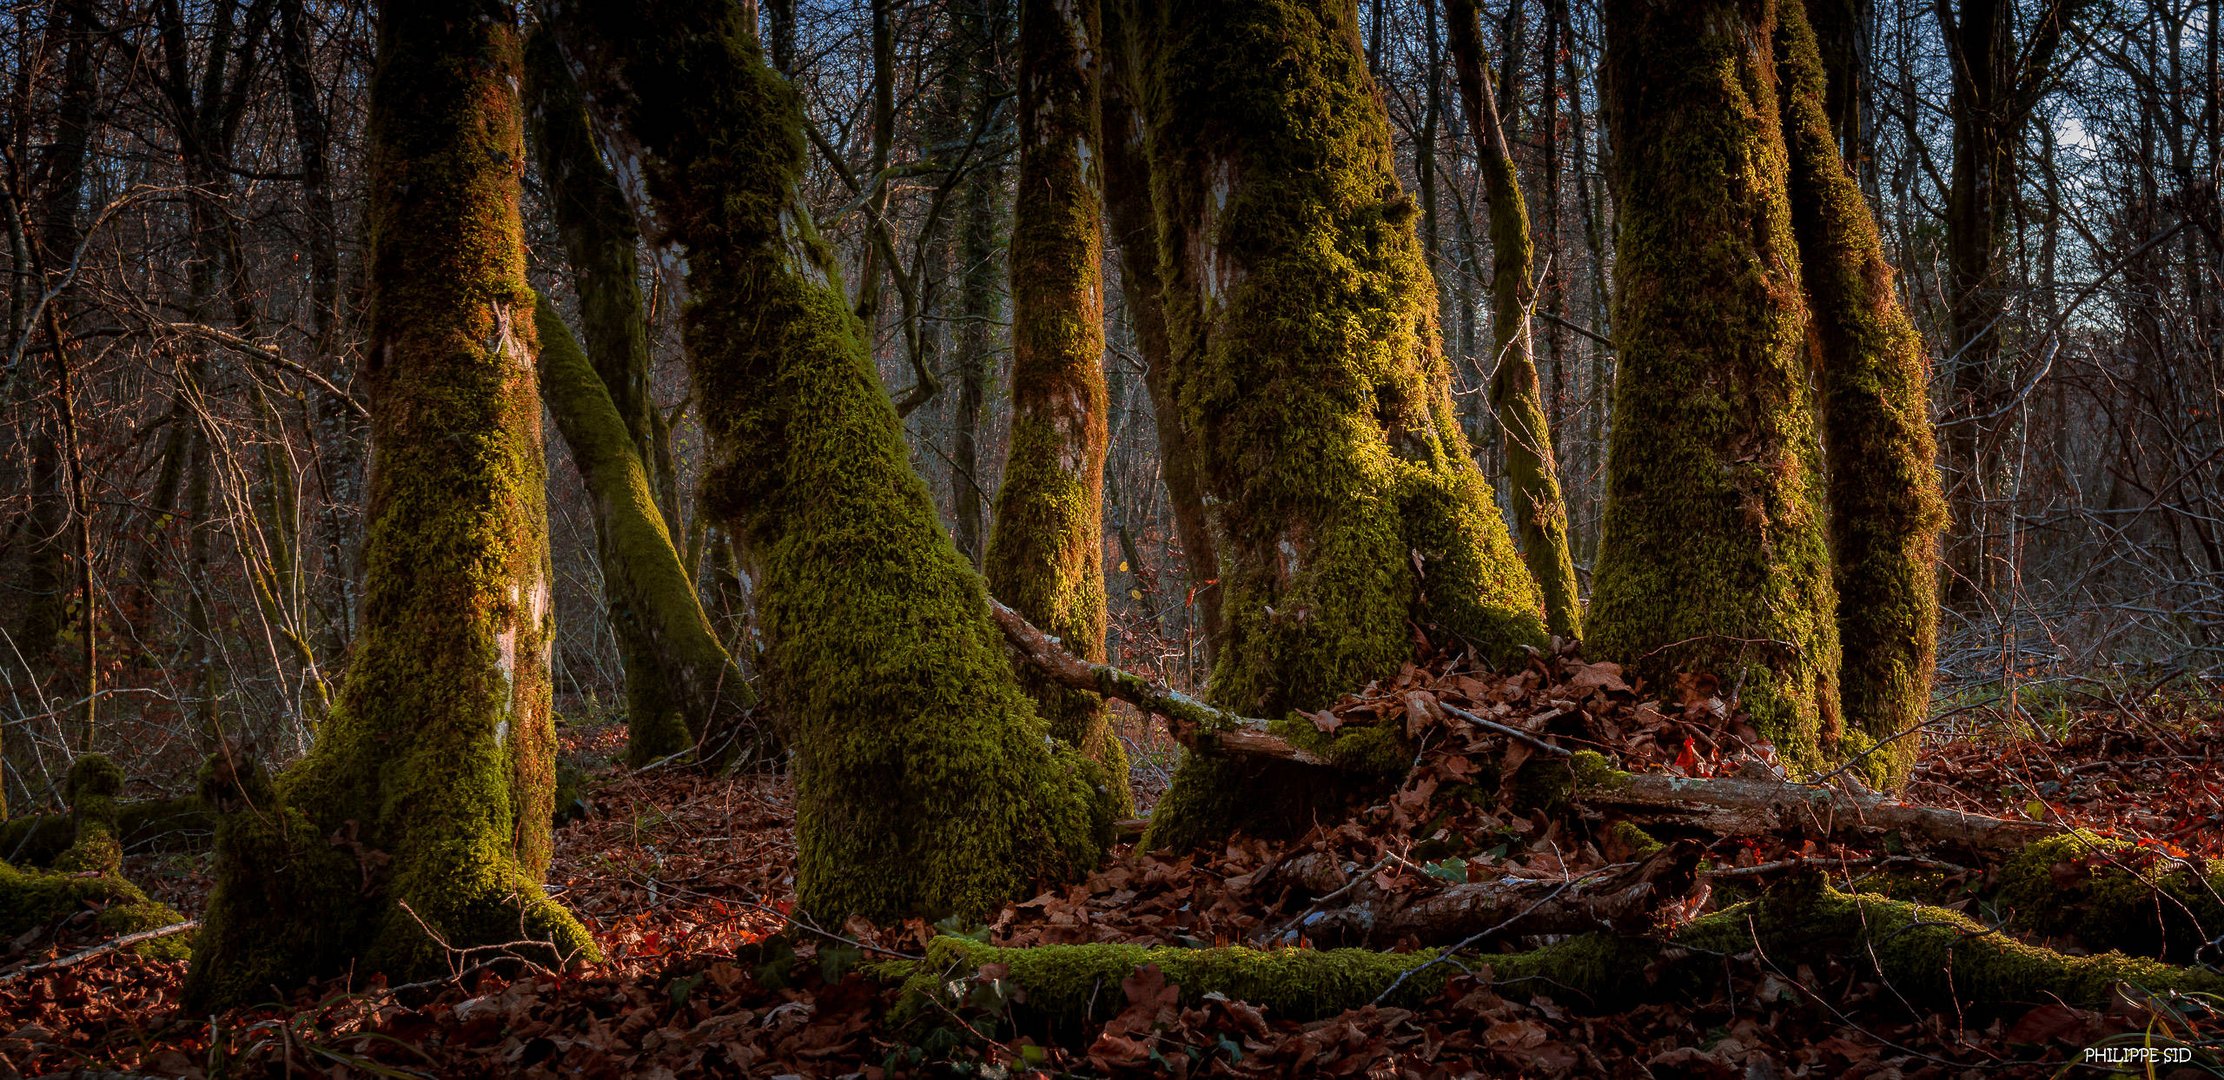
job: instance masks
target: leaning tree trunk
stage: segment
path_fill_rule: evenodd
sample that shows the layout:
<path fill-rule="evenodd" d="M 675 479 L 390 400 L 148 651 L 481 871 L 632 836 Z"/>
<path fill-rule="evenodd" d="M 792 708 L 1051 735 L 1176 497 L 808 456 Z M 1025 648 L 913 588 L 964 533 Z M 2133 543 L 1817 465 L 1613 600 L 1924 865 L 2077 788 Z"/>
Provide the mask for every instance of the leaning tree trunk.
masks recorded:
<path fill-rule="evenodd" d="M 1106 600 L 1103 568 L 1102 495 L 1107 436 L 1102 280 L 1103 233 L 1095 163 L 1101 144 L 1094 53 L 1100 30 L 1095 0 L 1021 0 L 1019 11 L 1019 183 L 1010 256 L 1013 335 L 1010 447 L 997 500 L 984 570 L 991 593 L 1088 661 L 1105 660 Z M 1028 671 L 1021 674 L 1053 734 L 1105 766 L 1119 817 L 1133 813 L 1126 753 L 1110 726 L 1103 698 L 1070 690 Z"/>
<path fill-rule="evenodd" d="M 647 475 L 605 384 L 544 296 L 536 308 L 542 394 L 587 488 L 596 525 L 605 590 L 626 663 L 628 698 L 628 763 L 637 767 L 694 748 L 703 764 L 717 766 L 743 759 L 758 747 L 744 715 L 756 699 L 711 624 L 666 528 Z"/>
<path fill-rule="evenodd" d="M 1776 44 L 1783 99 L 1792 216 L 1812 318 L 1809 338 L 1819 368 L 1824 442 L 1833 467 L 1829 473 L 1829 516 L 1841 651 L 1840 697 L 1853 753 L 1861 753 L 1877 787 L 1896 787 L 1905 780 L 1920 744 L 1914 734 L 1928 716 L 1938 627 L 1937 574 L 1939 536 L 1945 522 L 1929 416 L 1927 360 L 1918 333 L 1898 300 L 1873 217 L 1838 148 L 1823 62 L 1798 0 L 1785 0 Z"/>
<path fill-rule="evenodd" d="M 707 509 L 733 526 L 755 575 L 767 698 L 795 730 L 799 895 L 805 909 L 821 916 L 981 915 L 1043 879 L 1074 874 L 1095 863 L 1109 837 L 1111 820 L 1101 767 L 1045 738 L 1049 731 L 1016 679 L 989 611 L 984 586 L 940 525 L 927 487 L 917 474 L 826 245 L 812 226 L 801 191 L 805 160 L 801 104 L 791 87 L 764 63 L 753 33 L 730 0 L 579 0 L 563 5 L 561 27 L 599 83 L 591 88 L 645 150 L 647 176 L 664 221 L 687 251 L 690 302 L 682 319 L 710 454 L 702 489 Z"/>
<path fill-rule="evenodd" d="M 1124 20 L 1151 155 L 1172 363 L 1168 376 L 1174 404 L 1194 432 L 1221 558 L 1227 632 L 1211 686 L 1216 702 L 1257 715 L 1312 708 L 1397 670 L 1415 654 L 1417 633 L 1442 646 L 1463 642 L 1498 662 L 1545 641 L 1537 588 L 1515 551 L 1455 416 L 1436 326 L 1436 295 L 1414 230 L 1415 202 L 1400 189 L 1386 113 L 1368 74 L 1349 0 L 1133 2 Z M 1201 755 L 1188 761 L 1154 815 L 1151 842 L 1184 845 L 1223 835 L 1229 828 L 1301 828 L 1317 801 L 1286 769 L 1259 772 Z"/>
<path fill-rule="evenodd" d="M 1489 393 L 1504 436 L 1506 477 L 1524 561 L 1542 591 L 1548 630 L 1570 638 L 1580 635 L 1581 611 L 1568 534 L 1568 520 L 1534 360 L 1529 306 L 1535 302 L 1531 279 L 1533 250 L 1526 208 L 1481 52 L 1478 4 L 1473 0 L 1445 0 L 1458 89 L 1475 133 L 1487 193 L 1494 265 L 1492 275 L 1494 370 Z"/>
<path fill-rule="evenodd" d="M 196 1010 L 255 1000 L 310 978 L 383 972 L 395 982 L 448 971 L 459 950 L 501 945 L 549 964 L 593 954 L 593 941 L 541 888 L 552 847 L 554 740 L 547 669 L 551 619 L 539 399 L 518 199 L 523 147 L 517 106 L 518 38 L 506 5 L 391 0 L 381 9 L 368 134 L 372 297 L 366 378 L 372 394 L 372 446 L 363 620 L 340 699 L 311 753 L 272 784 L 229 748 L 210 766 L 206 797 L 226 812 L 218 831 L 215 889 L 198 939 L 186 994 Z"/>
<path fill-rule="evenodd" d="M 1207 661 L 1216 660 L 1224 634 L 1217 548 L 1207 520 L 1194 436 L 1172 399 L 1168 376 L 1171 352 L 1160 284 L 1160 258 L 1141 119 L 1132 103 L 1136 96 L 1129 82 L 1131 69 L 1124 56 L 1126 32 L 1117 24 L 1121 5 L 1116 2 L 1104 10 L 1100 70 L 1102 133 L 1102 179 L 1106 220 L 1119 247 L 1122 294 L 1145 368 L 1144 384 L 1153 408 L 1161 471 L 1203 633 Z"/>
<path fill-rule="evenodd" d="M 543 394 L 589 489 L 607 607 L 623 664 L 627 715 L 627 763 L 637 767 L 695 748 L 708 765 L 729 762 L 745 750 L 737 727 L 754 694 L 712 629 L 670 535 L 674 524 L 656 502 L 659 424 L 649 390 L 650 356 L 637 276 L 637 233 L 632 210 L 610 169 L 602 162 L 580 91 L 552 36 L 538 31 L 527 44 L 526 66 L 530 127 L 548 199 L 579 294 L 585 355 L 551 311 L 541 311 Z"/>
<path fill-rule="evenodd" d="M 1620 358 L 1602 538 L 1586 632 L 1594 657 L 1627 663 L 1660 691 L 1739 700 L 1789 764 L 1810 768 L 1841 748 L 1836 678 L 1838 646 L 1820 447 L 1801 336 L 1805 330 L 1770 37 L 1776 20 L 1774 0 L 1702 0 L 1673 4 L 1609 0 L 1603 10 L 1615 204 L 1621 209 L 1614 328 Z"/>

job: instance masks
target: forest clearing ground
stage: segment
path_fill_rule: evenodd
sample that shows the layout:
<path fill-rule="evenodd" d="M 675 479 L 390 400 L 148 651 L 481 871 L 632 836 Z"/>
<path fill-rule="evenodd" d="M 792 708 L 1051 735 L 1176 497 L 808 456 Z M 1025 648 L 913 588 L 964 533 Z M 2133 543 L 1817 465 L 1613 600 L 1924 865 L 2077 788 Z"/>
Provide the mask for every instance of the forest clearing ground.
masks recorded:
<path fill-rule="evenodd" d="M 1298 855 L 1329 851 L 1388 896 L 1507 876 L 1563 879 L 1622 856 L 1545 813 L 1443 794 L 1485 764 L 1437 751 L 1398 793 L 1294 842 L 1239 841 L 1217 855 L 1166 857 L 1119 849 L 1091 879 L 1009 907 L 987 927 L 821 927 L 782 935 L 793 901 L 793 791 L 783 776 L 708 777 L 670 768 L 627 774 L 613 764 L 623 733 L 600 728 L 567 732 L 566 756 L 593 764 L 584 790 L 593 812 L 560 828 L 550 885 L 596 934 L 610 961 L 566 976 L 469 973 L 460 982 L 387 992 L 327 986 L 277 1008 L 188 1022 L 175 1012 L 184 965 L 115 954 L 8 978 L 98 941 L 80 932 L 8 944 L 0 973 L 0 1075 L 40 1076 L 85 1066 L 179 1076 L 346 1075 L 939 1075 L 952 1065 L 984 1074 L 1449 1075 L 1908 1076 L 2102 1075 L 2074 1065 L 2089 1045 L 2135 1045 L 2154 1018 L 2126 1007 L 2108 1013 L 2044 1004 L 1985 1021 L 1914 1009 L 1860 962 L 1781 968 L 1764 954 L 1727 958 L 1715 991 L 1602 1012 L 1548 985 L 1492 985 L 1461 975 L 1425 1009 L 1368 1007 L 1305 1023 L 1222 998 L 1190 999 L 1147 972 L 1105 990 L 1111 1021 L 1042 1047 L 995 1009 L 939 1008 L 897 1023 L 893 983 L 867 977 L 873 963 L 918 955 L 933 934 L 958 930 L 1000 945 L 1089 942 L 1213 945 L 1295 941 L 1312 907 L 1274 874 Z M 2224 725 L 2208 700 L 2155 695 L 2066 708 L 2054 724 L 1986 722 L 1978 709 L 1942 722 L 1909 799 L 1998 815 L 2039 815 L 2224 858 Z M 1609 738 L 1628 767 L 1727 775 L 1764 760 L 1705 686 L 1686 687 L 1681 707 L 1635 700 L 1604 667 L 1566 659 L 1510 679 L 1420 669 L 1340 703 L 1321 723 L 1396 722 L 1417 687 L 1487 710 L 1492 700 L 1535 715 L 1571 708 L 1537 726 L 1572 746 Z M 162 900 L 197 914 L 206 884 L 202 856 L 133 856 L 127 870 Z M 1749 868 L 1803 857 L 1822 864 L 1868 852 L 1742 837 L 1711 846 L 1717 865 Z M 1983 872 L 1969 870 L 1928 881 L 1929 899 L 1992 924 Z M 2214 1013 L 2174 1020 L 2214 1046 Z M 1137 754 L 1138 789 L 1155 791 L 1151 754 Z M 1123 712 L 1121 731 L 1132 743 L 1157 737 Z M 1831 874 L 1840 887 L 1873 886 L 1850 866 Z"/>

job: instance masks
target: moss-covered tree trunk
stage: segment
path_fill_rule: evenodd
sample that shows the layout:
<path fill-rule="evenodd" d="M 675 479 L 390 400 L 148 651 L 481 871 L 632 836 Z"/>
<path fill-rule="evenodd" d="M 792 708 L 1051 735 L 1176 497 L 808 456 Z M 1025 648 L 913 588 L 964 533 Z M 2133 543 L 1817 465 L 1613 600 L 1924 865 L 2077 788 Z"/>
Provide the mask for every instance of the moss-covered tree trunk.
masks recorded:
<path fill-rule="evenodd" d="M 714 765 L 737 761 L 761 746 L 745 715 L 755 696 L 713 628 L 666 528 L 647 474 L 601 378 L 545 296 L 536 304 L 542 394 L 587 487 L 596 524 L 604 584 L 626 667 L 628 718 L 627 762 L 637 767 L 695 747 L 703 763 Z"/>
<path fill-rule="evenodd" d="M 510 944 L 548 963 L 593 953 L 592 939 L 541 887 L 551 852 L 554 746 L 547 667 L 551 628 L 539 395 L 518 201 L 523 149 L 518 103 L 519 45 L 508 5 L 392 0 L 381 8 L 369 124 L 371 303 L 365 377 L 371 392 L 372 444 L 363 618 L 339 702 L 310 755 L 270 784 L 251 763 L 226 753 L 210 765 L 206 797 L 226 813 L 219 828 L 215 888 L 196 946 L 186 995 L 196 1009 L 256 1000 L 314 977 L 382 972 L 396 981 L 449 971 L 458 950 Z"/>
<path fill-rule="evenodd" d="M 1808 768 L 1839 748 L 1838 643 L 1820 446 L 1803 340 L 1805 328 L 1772 47 L 1775 0 L 1693 0 L 1683 3 L 1607 0 L 1605 89 L 1614 147 L 1611 178 L 1619 214 L 1614 325 L 1619 360 L 1602 538 L 1586 629 L 1593 656 L 1623 662 L 1671 696 L 1681 675 L 1720 678 L 1719 686 L 1691 689 L 1740 701 L 1789 764 Z"/>
<path fill-rule="evenodd" d="M 1106 222 L 1116 240 L 1120 258 L 1121 290 L 1145 368 L 1144 381 L 1153 408 L 1160 463 L 1209 660 L 1216 659 L 1224 633 L 1217 547 L 1206 517 L 1194 437 L 1172 397 L 1168 377 L 1172 357 L 1160 283 L 1160 258 L 1142 121 L 1133 103 L 1132 67 L 1126 60 L 1127 35 L 1119 22 L 1124 3 L 1105 5 L 1101 55 L 1102 176 Z"/>
<path fill-rule="evenodd" d="M 1824 442 L 1829 459 L 1829 516 L 1841 658 L 1839 690 L 1853 752 L 1868 751 L 1879 739 L 1890 741 L 1864 759 L 1872 779 L 1887 788 L 1903 783 L 1921 742 L 1912 734 L 1928 716 L 1937 636 L 1937 560 L 1944 515 L 1928 409 L 1928 365 L 1919 336 L 1897 298 L 1874 219 L 1839 149 L 1824 66 L 1798 0 L 1784 0 L 1776 42 L 1789 161 L 1789 198 L 1812 321 L 1809 339 L 1819 373 Z"/>
<path fill-rule="evenodd" d="M 628 738 L 626 760 L 636 767 L 697 747 L 707 763 L 730 761 L 742 752 L 741 714 L 753 701 L 752 692 L 712 628 L 670 535 L 676 523 L 658 503 L 661 426 L 649 389 L 650 358 L 637 274 L 637 232 L 631 207 L 600 154 L 581 93 L 552 36 L 540 31 L 527 43 L 526 94 L 538 163 L 580 301 L 584 354 L 552 310 L 541 307 L 543 395 L 589 488 L 604 591 L 624 670 Z"/>
<path fill-rule="evenodd" d="M 733 526 L 755 575 L 767 698 L 795 730 L 799 897 L 819 917 L 981 914 L 1044 879 L 1075 873 L 1094 863 L 1110 834 L 1101 767 L 1047 739 L 1048 729 L 1017 680 L 989 614 L 983 582 L 951 543 L 916 472 L 825 243 L 813 228 L 800 192 L 805 157 L 800 101 L 765 61 L 732 0 L 572 0 L 560 6 L 560 24 L 600 99 L 646 151 L 646 172 L 663 220 L 687 251 L 690 301 L 682 320 L 709 447 L 704 504 Z"/>
<path fill-rule="evenodd" d="M 991 593 L 1087 661 L 1105 660 L 1106 601 L 1103 569 L 1102 492 L 1107 436 L 1102 284 L 1103 230 L 1096 164 L 1101 144 L 1095 51 L 1100 29 L 1095 0 L 1021 0 L 1019 7 L 1019 185 L 1010 258 L 1013 334 L 1010 447 L 996 504 L 984 569 Z M 1021 675 L 1053 733 L 1104 766 L 1122 818 L 1133 812 L 1125 750 L 1109 726 L 1105 702 L 1096 695 L 1065 689 L 1030 671 Z"/>
<path fill-rule="evenodd" d="M 1436 294 L 1414 230 L 1415 206 L 1397 180 L 1388 121 L 1361 52 L 1353 6 L 1346 0 L 1201 0 L 1176 4 L 1135 0 L 1124 19 L 1151 159 L 1171 357 L 1170 396 L 1194 434 L 1220 555 L 1228 635 L 1214 669 L 1212 697 L 1251 715 L 1314 707 L 1396 670 L 1414 654 L 1416 630 L 1438 645 L 1464 641 L 1495 662 L 1544 641 L 1539 592 L 1514 549 L 1455 417 L 1436 324 Z M 1199 755 L 1186 764 L 1154 816 L 1152 841 L 1185 845 L 1239 828 L 1303 827 L 1302 781 Z"/>
<path fill-rule="evenodd" d="M 1543 596 L 1547 627 L 1552 633 L 1572 638 L 1580 634 L 1581 609 L 1568 534 L 1568 517 L 1557 474 L 1556 460 L 1541 400 L 1529 316 L 1535 293 L 1531 283 L 1533 248 L 1525 204 L 1482 56 L 1478 5 L 1475 0 L 1445 0 L 1457 87 L 1473 128 L 1486 189 L 1493 256 L 1492 293 L 1494 351 L 1490 396 L 1505 440 L 1505 469 L 1522 555 Z"/>

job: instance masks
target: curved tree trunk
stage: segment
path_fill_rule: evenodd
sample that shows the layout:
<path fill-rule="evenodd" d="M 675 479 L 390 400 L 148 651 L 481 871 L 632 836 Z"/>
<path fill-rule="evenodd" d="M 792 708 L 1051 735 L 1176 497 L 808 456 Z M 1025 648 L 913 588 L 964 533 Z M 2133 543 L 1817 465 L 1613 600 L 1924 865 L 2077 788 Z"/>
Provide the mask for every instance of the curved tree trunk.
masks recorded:
<path fill-rule="evenodd" d="M 1019 185 L 1010 258 L 1013 317 L 1012 417 L 1009 453 L 997 499 L 984 568 L 991 593 L 1087 660 L 1105 660 L 1106 599 L 1103 568 L 1102 497 L 1107 435 L 1102 280 L 1103 233 L 1095 163 L 1101 143 L 1094 52 L 1099 33 L 1097 4 L 1091 0 L 1021 0 L 1019 12 Z M 1110 728 L 1103 698 L 1065 688 L 1029 671 L 1021 675 L 1053 734 L 1105 766 L 1120 818 L 1133 813 L 1125 750 Z"/>
<path fill-rule="evenodd" d="M 1255 716 L 1313 707 L 1396 670 L 1414 655 L 1416 627 L 1434 643 L 1466 642 L 1495 662 L 1545 642 L 1537 588 L 1515 551 L 1456 420 L 1436 326 L 1436 295 L 1414 231 L 1415 206 L 1397 180 L 1388 121 L 1364 62 L 1352 5 L 1334 0 L 1134 2 L 1125 20 L 1148 134 L 1170 343 L 1172 400 L 1196 438 L 1220 552 L 1228 637 L 1214 668 L 1213 698 Z M 1197 756 L 1186 764 L 1155 814 L 1151 842 L 1184 845 L 1223 835 L 1229 828 L 1302 828 L 1314 803 L 1307 781 Z"/>
<path fill-rule="evenodd" d="M 1913 734 L 1928 717 L 1938 628 L 1937 580 L 1939 536 L 1945 522 L 1929 417 L 1928 364 L 1919 335 L 1899 303 L 1872 214 L 1838 148 L 1822 59 L 1798 0 L 1785 0 L 1776 41 L 1789 160 L 1789 195 L 1812 318 L 1810 341 L 1819 368 L 1824 442 L 1830 459 L 1829 514 L 1841 651 L 1840 696 L 1854 752 L 1867 752 L 1881 739 L 1889 743 L 1865 758 L 1872 783 L 1889 789 L 1905 781 L 1921 743 Z"/>
<path fill-rule="evenodd" d="M 1096 862 L 1112 823 L 1099 766 L 1045 739 L 1048 729 L 1021 688 L 992 621 L 984 586 L 939 525 L 927 486 L 912 469 L 896 412 L 883 390 L 826 245 L 812 225 L 801 196 L 804 144 L 800 104 L 791 87 L 768 67 L 734 3 L 693 0 L 572 0 L 559 24 L 598 83 L 590 87 L 644 148 L 651 191 L 674 238 L 687 247 L 690 300 L 683 322 L 710 452 L 703 488 L 706 508 L 732 524 L 755 574 L 767 698 L 795 730 L 799 899 L 817 916 L 981 915 L 1044 879 L 1075 874 Z"/>
<path fill-rule="evenodd" d="M 1446 0 L 1450 44 L 1459 91 L 1475 134 L 1488 200 L 1493 257 L 1492 290 L 1495 367 L 1490 397 L 1504 435 L 1506 473 L 1522 555 L 1543 596 L 1547 627 L 1552 633 L 1572 638 L 1580 635 L 1581 611 L 1568 534 L 1568 520 L 1534 360 L 1529 309 L 1535 298 L 1531 282 L 1533 251 L 1526 208 L 1482 57 L 1478 5 L 1474 0 Z"/>
<path fill-rule="evenodd" d="M 1620 208 L 1615 334 L 1620 359 L 1602 539 L 1586 631 L 1594 657 L 1624 662 L 1667 695 L 1681 690 L 1739 700 L 1789 765 L 1809 768 L 1841 749 L 1837 691 L 1838 643 L 1820 447 L 1802 339 L 1804 323 L 1770 37 L 1776 19 L 1774 0 L 1702 0 L 1666 5 L 1640 0 L 1608 0 L 1603 10 L 1615 204 Z"/>
<path fill-rule="evenodd" d="M 1125 56 L 1125 31 L 1118 24 L 1119 2 L 1105 9 L 1102 42 L 1102 151 L 1105 216 L 1119 248 L 1122 291 L 1145 367 L 1144 382 L 1153 407 L 1160 464 L 1203 633 L 1208 663 L 1216 659 L 1225 634 L 1217 546 L 1206 519 L 1195 437 L 1172 399 L 1168 374 L 1173 364 L 1160 283 L 1160 257 L 1141 118 L 1133 105 L 1132 71 Z"/>
<path fill-rule="evenodd" d="M 590 494 L 606 594 L 626 664 L 628 699 L 628 763 L 636 767 L 695 747 L 702 763 L 719 766 L 746 756 L 754 749 L 743 725 L 755 695 L 713 629 L 663 522 L 647 475 L 603 382 L 544 296 L 536 306 L 542 394 Z"/>
<path fill-rule="evenodd" d="M 392 0 L 379 13 L 379 61 L 370 103 L 371 339 L 367 351 L 375 458 L 370 476 L 363 621 L 339 703 L 310 754 L 271 784 L 229 750 L 211 765 L 208 799 L 226 813 L 219 830 L 215 886 L 186 991 L 196 1010 L 252 1000 L 315 977 L 383 972 L 396 982 L 450 969 L 451 950 L 525 941 L 544 963 L 593 954 L 592 939 L 541 887 L 552 846 L 554 743 L 547 667 L 551 623 L 539 400 L 517 195 L 523 148 L 517 105 L 518 41 L 507 6 Z"/>
<path fill-rule="evenodd" d="M 628 735 L 626 762 L 636 767 L 697 747 L 704 763 L 723 764 L 741 754 L 740 712 L 754 702 L 752 692 L 711 627 L 670 535 L 676 524 L 657 503 L 662 434 L 649 388 L 650 358 L 635 261 L 638 236 L 631 207 L 599 153 L 583 99 L 552 35 L 539 31 L 526 45 L 526 89 L 531 133 L 551 207 L 580 298 L 585 354 L 546 305 L 537 315 L 543 338 L 543 395 L 590 490 L 605 596 L 624 669 Z"/>

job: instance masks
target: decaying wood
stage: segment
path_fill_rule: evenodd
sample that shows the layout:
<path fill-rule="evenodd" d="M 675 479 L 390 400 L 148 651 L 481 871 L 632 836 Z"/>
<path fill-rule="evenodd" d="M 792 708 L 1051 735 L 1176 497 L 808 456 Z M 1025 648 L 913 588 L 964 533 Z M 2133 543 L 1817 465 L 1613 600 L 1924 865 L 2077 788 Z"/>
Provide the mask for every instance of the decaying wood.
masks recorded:
<path fill-rule="evenodd" d="M 1878 794 L 1827 786 L 1740 777 L 1692 778 L 1663 774 L 1616 774 L 1602 782 L 1579 784 L 1571 799 L 1583 808 L 1649 824 L 1665 824 L 1725 835 L 1791 834 L 1823 839 L 1876 838 L 1895 833 L 1913 845 L 1995 855 L 2007 853 L 2060 831 L 2058 826 L 2042 822 L 1999 818 L 1947 809 L 1910 805 Z"/>
<path fill-rule="evenodd" d="M 1701 848 L 1687 841 L 1665 846 L 1639 862 L 1611 867 L 1578 878 L 1506 878 L 1408 890 L 1385 889 L 1372 871 L 1362 871 L 1349 882 L 1333 886 L 1342 873 L 1324 853 L 1291 860 L 1271 873 L 1276 881 L 1311 891 L 1333 884 L 1322 899 L 1339 898 L 1338 906 L 1304 916 L 1297 928 L 1319 943 L 1384 946 L 1407 940 L 1433 944 L 1461 941 L 1470 944 L 1489 937 L 1591 932 L 1636 933 L 1654 930 L 1663 905 L 1687 896 L 1695 883 Z"/>
<path fill-rule="evenodd" d="M 1225 753 L 1268 757 L 1321 767 L 1332 763 L 1267 731 L 1267 721 L 1229 713 L 1155 682 L 1109 665 L 1081 660 L 1013 610 L 992 598 L 989 602 L 993 616 L 1009 642 L 1030 665 L 1069 689 L 1085 691 L 1128 702 L 1143 711 L 1164 717 L 1175 739 L 1191 749 L 1210 748 Z"/>

